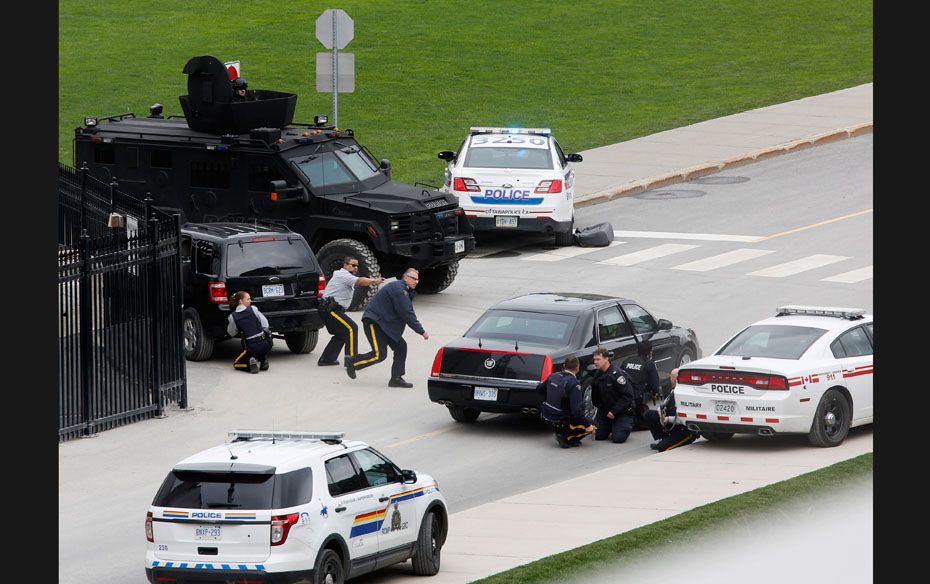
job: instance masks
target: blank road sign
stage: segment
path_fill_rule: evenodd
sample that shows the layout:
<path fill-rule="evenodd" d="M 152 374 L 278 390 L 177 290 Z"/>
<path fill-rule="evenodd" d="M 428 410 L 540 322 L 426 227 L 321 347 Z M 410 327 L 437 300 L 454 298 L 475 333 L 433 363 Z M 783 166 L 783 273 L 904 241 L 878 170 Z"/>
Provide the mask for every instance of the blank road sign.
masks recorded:
<path fill-rule="evenodd" d="M 316 37 L 326 48 L 333 49 L 333 35 L 335 31 L 335 49 L 342 49 L 354 38 L 354 22 L 343 9 L 327 9 L 316 21 Z"/>
<path fill-rule="evenodd" d="M 338 93 L 349 93 L 354 92 L 355 86 L 354 63 L 354 53 L 337 53 L 338 63 Z M 332 53 L 328 52 L 316 53 L 316 88 L 318 92 L 333 92 L 333 86 Z"/>

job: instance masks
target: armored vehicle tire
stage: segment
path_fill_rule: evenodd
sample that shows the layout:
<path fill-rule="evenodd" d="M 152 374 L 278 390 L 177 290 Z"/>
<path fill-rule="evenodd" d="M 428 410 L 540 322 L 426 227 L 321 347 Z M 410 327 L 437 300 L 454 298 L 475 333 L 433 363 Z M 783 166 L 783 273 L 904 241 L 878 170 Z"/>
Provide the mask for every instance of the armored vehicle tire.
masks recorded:
<path fill-rule="evenodd" d="M 198 314 L 194 308 L 186 308 L 183 313 L 182 327 L 184 351 L 187 360 L 196 361 L 203 361 L 209 359 L 212 355 L 214 348 L 214 340 L 206 334 Z"/>
<path fill-rule="evenodd" d="M 706 439 L 710 441 L 723 441 L 728 440 L 734 436 L 734 433 L 722 432 L 702 432 L 701 435 Z"/>
<path fill-rule="evenodd" d="M 808 437 L 810 443 L 815 446 L 822 447 L 834 447 L 839 445 L 846 439 L 850 426 L 850 405 L 845 395 L 836 389 L 829 389 L 823 396 L 818 405 Z"/>
<path fill-rule="evenodd" d="M 318 330 L 303 330 L 284 333 L 285 342 L 289 350 L 293 353 L 302 354 L 311 352 L 316 346 L 318 339 Z"/>
<path fill-rule="evenodd" d="M 328 547 L 320 551 L 315 564 L 313 572 L 313 584 L 342 584 L 346 581 L 342 562 L 338 554 L 333 550 Z"/>
<path fill-rule="evenodd" d="M 439 520 L 435 512 L 431 512 L 423 519 L 415 548 L 415 552 L 412 558 L 412 562 L 415 574 L 423 576 L 431 576 L 438 573 L 440 566 L 442 545 Z"/>
<path fill-rule="evenodd" d="M 448 406 L 449 412 L 453 419 L 459 422 L 467 423 L 474 422 L 480 414 L 480 411 L 472 408 L 457 406 Z"/>
<path fill-rule="evenodd" d="M 362 277 L 375 278 L 380 277 L 380 266 L 376 257 L 370 248 L 360 241 L 346 238 L 332 241 L 321 247 L 315 254 L 328 282 L 334 272 L 342 268 L 345 257 L 350 255 L 357 258 L 359 262 L 359 268 L 355 275 Z M 348 310 L 355 311 L 364 309 L 372 296 L 376 293 L 378 286 L 372 285 L 370 286 L 356 286 L 353 298 Z"/>
<path fill-rule="evenodd" d="M 574 226 L 572 221 L 571 227 L 565 232 L 555 232 L 555 245 L 558 247 L 564 247 L 571 246 L 575 243 L 574 232 Z"/>
<path fill-rule="evenodd" d="M 438 293 L 448 288 L 456 277 L 458 269 L 458 260 L 455 260 L 448 264 L 431 268 L 419 270 L 419 282 L 416 288 L 417 291 L 428 294 L 433 294 Z"/>

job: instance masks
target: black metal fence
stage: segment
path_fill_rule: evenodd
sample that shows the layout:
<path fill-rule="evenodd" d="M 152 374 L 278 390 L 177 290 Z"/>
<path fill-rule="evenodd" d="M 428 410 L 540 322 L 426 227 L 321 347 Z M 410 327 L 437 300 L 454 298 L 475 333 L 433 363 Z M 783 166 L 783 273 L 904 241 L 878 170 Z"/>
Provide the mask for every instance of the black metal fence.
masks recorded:
<path fill-rule="evenodd" d="M 182 291 L 180 277 L 180 217 L 153 209 L 150 200 L 140 201 L 80 170 L 59 164 L 59 242 L 58 263 L 59 309 L 59 440 L 65 440 L 162 414 L 163 409 L 170 401 L 187 408 L 186 373 L 181 331 Z"/>

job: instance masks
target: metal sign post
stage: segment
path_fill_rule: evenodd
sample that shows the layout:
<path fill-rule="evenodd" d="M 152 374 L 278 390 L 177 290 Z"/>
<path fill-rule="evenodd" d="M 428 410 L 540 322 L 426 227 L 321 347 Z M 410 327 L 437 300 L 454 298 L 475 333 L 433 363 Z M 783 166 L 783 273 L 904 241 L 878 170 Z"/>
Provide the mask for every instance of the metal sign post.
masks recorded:
<path fill-rule="evenodd" d="M 354 22 L 342 9 L 327 9 L 316 21 L 316 37 L 326 48 L 331 49 L 331 54 L 317 53 L 317 92 L 333 91 L 333 125 L 338 127 L 338 92 L 354 92 L 354 56 L 350 53 L 339 55 L 338 50 L 343 48 L 354 38 Z M 320 57 L 325 55 L 329 56 L 328 63 L 322 62 Z M 340 62 L 343 70 L 340 76 Z"/>

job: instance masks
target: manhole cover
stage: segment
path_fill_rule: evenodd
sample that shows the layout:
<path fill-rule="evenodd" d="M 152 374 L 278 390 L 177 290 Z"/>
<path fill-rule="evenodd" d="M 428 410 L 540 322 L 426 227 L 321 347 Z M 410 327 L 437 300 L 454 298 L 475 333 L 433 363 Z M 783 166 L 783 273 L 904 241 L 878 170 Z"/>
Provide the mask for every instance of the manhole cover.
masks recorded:
<path fill-rule="evenodd" d="M 711 185 L 734 184 L 748 182 L 751 178 L 742 176 L 720 176 L 712 175 L 693 179 L 687 182 L 694 183 Z"/>
<path fill-rule="evenodd" d="M 695 198 L 703 196 L 707 193 L 703 191 L 697 190 L 671 189 L 673 190 L 648 191 L 635 196 L 637 199 L 658 200 L 684 199 L 689 198 Z"/>

